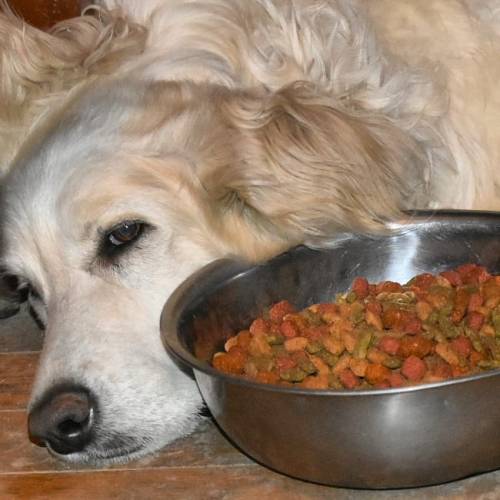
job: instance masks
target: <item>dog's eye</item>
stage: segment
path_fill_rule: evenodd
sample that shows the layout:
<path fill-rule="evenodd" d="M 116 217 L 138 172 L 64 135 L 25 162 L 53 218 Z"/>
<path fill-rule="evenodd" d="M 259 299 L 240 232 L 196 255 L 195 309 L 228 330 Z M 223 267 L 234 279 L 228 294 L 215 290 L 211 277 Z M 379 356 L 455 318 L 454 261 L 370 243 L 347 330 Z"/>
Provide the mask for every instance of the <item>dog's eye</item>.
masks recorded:
<path fill-rule="evenodd" d="M 102 264 L 115 264 L 117 259 L 123 254 L 135 247 L 142 236 L 154 228 L 148 224 L 142 221 L 126 220 L 117 224 L 106 231 L 101 233 L 101 240 L 97 251 L 97 255 Z"/>
<path fill-rule="evenodd" d="M 143 224 L 138 222 L 130 221 L 125 221 L 108 233 L 107 236 L 109 243 L 116 247 L 124 245 L 133 241 L 138 238 L 141 233 L 143 229 Z"/>

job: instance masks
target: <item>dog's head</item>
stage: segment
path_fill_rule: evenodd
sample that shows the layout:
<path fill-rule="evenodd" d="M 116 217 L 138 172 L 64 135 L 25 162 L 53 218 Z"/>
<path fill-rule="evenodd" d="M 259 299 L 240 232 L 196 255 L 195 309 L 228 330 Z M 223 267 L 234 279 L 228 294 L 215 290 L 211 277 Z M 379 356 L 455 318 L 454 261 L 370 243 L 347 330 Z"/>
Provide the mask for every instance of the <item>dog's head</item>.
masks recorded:
<path fill-rule="evenodd" d="M 220 256 L 235 254 L 253 261 L 264 259 L 296 243 L 328 244 L 328 236 L 340 228 L 375 230 L 402 207 L 419 181 L 415 167 L 425 161 L 416 145 L 387 121 L 343 112 L 309 85 L 296 85 L 273 94 L 239 92 L 206 85 L 114 81 L 79 93 L 32 135 L 18 155 L 3 188 L 3 264 L 29 291 L 29 301 L 46 328 L 45 342 L 30 407 L 30 432 L 62 457 L 75 461 L 118 460 L 148 452 L 193 429 L 201 401 L 193 381 L 175 366 L 163 350 L 158 332 L 161 309 L 173 289 L 197 268 Z"/>

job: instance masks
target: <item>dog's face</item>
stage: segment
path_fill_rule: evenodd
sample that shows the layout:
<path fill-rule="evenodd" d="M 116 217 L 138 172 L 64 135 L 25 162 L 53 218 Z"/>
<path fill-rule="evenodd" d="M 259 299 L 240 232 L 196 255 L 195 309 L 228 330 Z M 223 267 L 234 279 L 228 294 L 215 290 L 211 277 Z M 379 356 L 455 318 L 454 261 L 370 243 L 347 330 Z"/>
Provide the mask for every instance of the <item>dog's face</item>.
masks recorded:
<path fill-rule="evenodd" d="M 174 155 L 158 163 L 155 158 L 135 158 L 131 150 L 123 151 L 117 128 L 133 127 L 131 109 L 140 98 L 126 91 L 112 102 L 94 101 L 91 109 L 70 110 L 62 123 L 51 128 L 20 162 L 5 185 L 5 264 L 30 290 L 30 303 L 46 327 L 45 343 L 31 403 L 31 410 L 47 404 L 55 393 L 85 391 L 92 410 L 89 414 L 91 434 L 85 446 L 67 446 L 54 429 L 45 428 L 51 423 L 39 422 L 35 425 L 52 450 L 70 460 L 89 461 L 117 459 L 147 452 L 191 430 L 196 422 L 201 400 L 193 381 L 174 366 L 164 351 L 159 336 L 159 317 L 165 301 L 176 286 L 193 271 L 218 255 L 197 232 L 196 222 L 188 217 L 196 211 L 186 182 L 179 172 L 190 167 Z M 71 407 L 55 426 L 79 421 Z M 130 143 L 137 139 L 131 131 Z M 53 418 L 45 414 L 37 420 Z"/>
<path fill-rule="evenodd" d="M 285 247 L 279 237 L 253 238 L 239 210 L 234 214 L 227 208 L 233 197 L 217 190 L 211 172 L 230 160 L 232 149 L 228 144 L 231 133 L 214 110 L 214 102 L 191 86 L 133 83 L 105 86 L 75 97 L 28 141 L 3 185 L 3 266 L 29 290 L 29 304 L 45 327 L 44 346 L 30 404 L 30 432 L 34 441 L 42 441 L 58 457 L 75 462 L 114 462 L 142 455 L 190 432 L 199 420 L 201 399 L 194 381 L 174 364 L 165 352 L 159 334 L 159 319 L 163 306 L 174 288 L 194 271 L 218 257 L 236 252 L 250 259 L 263 258 Z M 200 171 L 205 171 L 204 178 L 211 189 L 201 184 Z"/>
<path fill-rule="evenodd" d="M 175 287 L 195 270 L 219 257 L 234 253 L 250 260 L 264 259 L 294 244 L 325 238 L 339 227 L 372 228 L 385 215 L 396 209 L 410 187 L 401 171 L 401 158 L 406 162 L 405 172 L 420 160 L 414 144 L 387 123 L 347 116 L 301 86 L 270 96 L 256 96 L 193 84 L 128 82 L 107 84 L 72 97 L 24 146 L 3 186 L 3 266 L 30 290 L 29 301 L 46 328 L 46 338 L 31 402 L 30 429 L 36 440 L 45 441 L 53 452 L 70 461 L 114 461 L 144 454 L 192 430 L 202 401 L 192 380 L 177 368 L 164 352 L 159 336 L 159 319 L 163 305 Z"/>

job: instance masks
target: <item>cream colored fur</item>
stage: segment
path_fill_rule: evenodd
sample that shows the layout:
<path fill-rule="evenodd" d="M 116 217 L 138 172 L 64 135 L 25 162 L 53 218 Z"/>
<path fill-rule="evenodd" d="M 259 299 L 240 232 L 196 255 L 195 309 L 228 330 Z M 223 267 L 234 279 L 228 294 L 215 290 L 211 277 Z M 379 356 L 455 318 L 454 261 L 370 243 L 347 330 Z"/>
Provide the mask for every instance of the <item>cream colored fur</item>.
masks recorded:
<path fill-rule="evenodd" d="M 42 299 L 32 296 L 32 304 L 47 324 L 46 339 L 32 402 L 60 380 L 78 381 L 94 392 L 101 408 L 95 441 L 85 451 L 64 457 L 73 461 L 117 461 L 149 452 L 192 430 L 201 400 L 193 382 L 176 368 L 162 350 L 157 323 L 164 302 L 179 283 L 206 262 L 231 254 L 258 262 L 298 243 L 324 247 L 338 230 L 382 231 L 407 208 L 500 209 L 500 121 L 499 63 L 500 0 L 379 0 L 371 2 L 339 0 L 153 0 L 105 0 L 93 13 L 58 25 L 51 33 L 41 33 L 9 15 L 0 15 L 0 167 L 3 174 L 3 262 L 6 268 L 37 289 Z M 99 243 L 113 225 L 125 220 L 142 220 L 152 229 L 116 262 L 107 262 L 99 254 Z"/>

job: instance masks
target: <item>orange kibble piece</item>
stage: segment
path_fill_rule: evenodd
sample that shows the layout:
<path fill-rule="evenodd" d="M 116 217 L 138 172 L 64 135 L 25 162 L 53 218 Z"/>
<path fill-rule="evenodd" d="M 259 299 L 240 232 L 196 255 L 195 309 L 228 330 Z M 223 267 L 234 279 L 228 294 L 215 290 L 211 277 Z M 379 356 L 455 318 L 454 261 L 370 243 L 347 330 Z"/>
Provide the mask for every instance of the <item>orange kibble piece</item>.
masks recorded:
<path fill-rule="evenodd" d="M 424 301 L 418 301 L 415 306 L 417 317 L 422 321 L 424 321 L 428 319 L 433 310 L 433 308 L 428 302 Z"/>
<path fill-rule="evenodd" d="M 288 338 L 284 343 L 285 350 L 289 352 L 301 351 L 302 350 L 306 347 L 308 343 L 308 339 L 304 337 L 295 337 L 293 338 Z"/>
<path fill-rule="evenodd" d="M 383 365 L 374 363 L 367 366 L 365 374 L 365 378 L 370 384 L 375 385 L 390 381 L 391 374 L 391 370 L 384 366 Z"/>
<path fill-rule="evenodd" d="M 318 375 L 306 377 L 299 385 L 302 387 L 312 389 L 328 389 L 329 386 L 328 381 L 328 374 L 318 374 Z"/>

